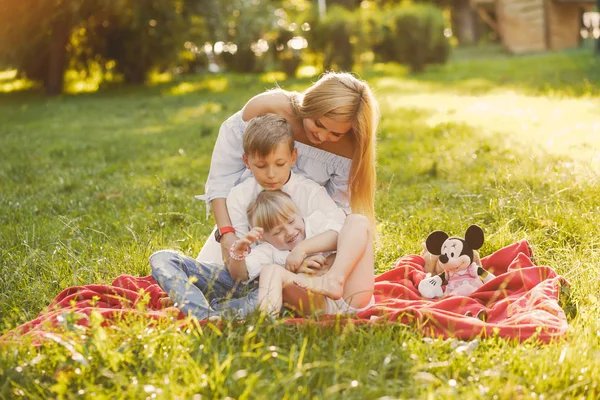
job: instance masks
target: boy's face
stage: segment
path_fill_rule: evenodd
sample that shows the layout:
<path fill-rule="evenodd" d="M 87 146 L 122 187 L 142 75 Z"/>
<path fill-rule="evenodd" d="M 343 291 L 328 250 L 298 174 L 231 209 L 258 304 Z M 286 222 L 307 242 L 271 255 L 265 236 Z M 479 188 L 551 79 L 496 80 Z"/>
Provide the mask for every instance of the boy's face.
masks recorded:
<path fill-rule="evenodd" d="M 301 216 L 294 214 L 290 220 L 282 222 L 268 232 L 264 232 L 262 237 L 264 241 L 269 243 L 279 250 L 291 250 L 299 243 L 305 239 L 305 225 Z"/>
<path fill-rule="evenodd" d="M 259 185 L 266 190 L 280 190 L 289 179 L 291 167 L 295 164 L 297 156 L 297 150 L 290 151 L 289 147 L 286 143 L 281 143 L 267 157 L 261 157 L 257 155 L 243 155 L 243 159 L 246 167 L 250 169 Z"/>

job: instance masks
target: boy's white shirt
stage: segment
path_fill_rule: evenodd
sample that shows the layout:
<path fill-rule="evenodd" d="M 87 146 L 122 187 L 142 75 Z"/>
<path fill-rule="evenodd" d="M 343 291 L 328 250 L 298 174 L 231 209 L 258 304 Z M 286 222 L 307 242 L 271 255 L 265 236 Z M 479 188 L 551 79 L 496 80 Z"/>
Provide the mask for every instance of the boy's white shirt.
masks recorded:
<path fill-rule="evenodd" d="M 265 242 L 260 242 L 245 259 L 246 267 L 249 277 L 248 282 L 259 276 L 262 267 L 271 264 L 276 264 L 284 266 L 290 251 L 278 249 L 269 243 Z M 329 230 L 334 230 L 339 233 L 343 224 L 343 220 L 341 223 L 319 210 L 317 210 L 304 219 L 305 227 L 305 238 L 309 238 Z"/>
<path fill-rule="evenodd" d="M 289 195 L 298 209 L 300 215 L 305 218 L 317 211 L 321 212 L 331 220 L 339 223 L 341 228 L 345 219 L 345 212 L 339 208 L 329 195 L 324 187 L 305 177 L 291 171 L 290 180 L 280 189 Z M 250 177 L 238 185 L 232 188 L 226 200 L 227 208 L 232 224 L 239 239 L 250 230 L 246 212 L 249 205 L 263 189 L 258 183 L 254 177 Z M 221 248 L 214 238 L 215 228 L 207 240 L 197 258 L 197 261 L 223 265 Z"/>

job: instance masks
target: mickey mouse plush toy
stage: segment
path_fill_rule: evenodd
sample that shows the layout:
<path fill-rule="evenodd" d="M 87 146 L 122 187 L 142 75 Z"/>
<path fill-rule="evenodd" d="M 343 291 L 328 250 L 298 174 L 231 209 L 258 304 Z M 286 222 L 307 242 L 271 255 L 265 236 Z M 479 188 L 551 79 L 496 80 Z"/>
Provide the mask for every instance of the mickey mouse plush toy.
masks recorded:
<path fill-rule="evenodd" d="M 484 232 L 478 225 L 471 225 L 467 230 L 464 239 L 457 237 L 449 237 L 444 231 L 434 231 L 427 238 L 425 244 L 428 252 L 439 257 L 439 261 L 444 271 L 438 275 L 423 279 L 418 286 L 418 290 L 423 297 L 430 298 L 440 297 L 444 295 L 452 295 L 467 296 L 487 282 L 496 277 L 484 269 L 474 261 L 474 253 L 484 244 Z M 445 293 L 442 289 L 442 285 L 446 285 Z"/>

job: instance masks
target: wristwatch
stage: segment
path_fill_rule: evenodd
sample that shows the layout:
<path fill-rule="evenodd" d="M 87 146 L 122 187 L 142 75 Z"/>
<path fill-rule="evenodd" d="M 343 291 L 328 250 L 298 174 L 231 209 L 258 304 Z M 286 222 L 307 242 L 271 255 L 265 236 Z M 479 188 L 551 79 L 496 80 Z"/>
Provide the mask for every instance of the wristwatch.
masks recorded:
<path fill-rule="evenodd" d="M 219 244 L 221 240 L 223 235 L 226 233 L 235 233 L 235 229 L 231 226 L 223 226 L 225 227 L 218 228 L 215 230 L 215 234 L 214 235 L 215 239 Z"/>

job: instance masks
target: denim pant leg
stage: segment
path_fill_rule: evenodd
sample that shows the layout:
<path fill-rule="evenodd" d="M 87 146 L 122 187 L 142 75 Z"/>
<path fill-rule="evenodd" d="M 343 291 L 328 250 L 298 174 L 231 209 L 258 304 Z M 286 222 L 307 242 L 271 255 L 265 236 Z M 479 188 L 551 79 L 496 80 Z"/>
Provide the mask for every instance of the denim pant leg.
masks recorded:
<path fill-rule="evenodd" d="M 149 259 L 152 270 L 152 275 L 159 285 L 169 296 L 174 303 L 184 314 L 193 316 L 200 320 L 206 319 L 215 312 L 211 308 L 208 301 L 199 287 L 191 283 L 189 279 L 191 270 L 199 273 L 192 276 L 200 275 L 194 259 L 180 254 L 174 251 L 164 250 L 153 254 Z"/>
<path fill-rule="evenodd" d="M 251 282 L 245 287 L 238 287 L 231 298 L 211 302 L 211 307 L 218 312 L 219 315 L 241 318 L 245 318 L 249 314 L 258 308 L 258 284 L 255 282 Z"/>
<path fill-rule="evenodd" d="M 234 281 L 227 270 L 223 266 L 207 263 L 201 263 L 192 258 L 171 250 L 164 250 L 153 254 L 150 258 L 150 262 L 152 269 L 152 275 L 161 287 L 186 315 L 190 313 L 198 319 L 204 319 L 211 315 L 229 315 L 244 317 L 250 312 L 257 308 L 257 283 L 252 283 L 248 286 Z M 193 276 L 196 281 L 191 285 L 189 278 Z M 251 294 L 247 295 L 249 289 Z"/>

